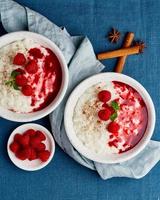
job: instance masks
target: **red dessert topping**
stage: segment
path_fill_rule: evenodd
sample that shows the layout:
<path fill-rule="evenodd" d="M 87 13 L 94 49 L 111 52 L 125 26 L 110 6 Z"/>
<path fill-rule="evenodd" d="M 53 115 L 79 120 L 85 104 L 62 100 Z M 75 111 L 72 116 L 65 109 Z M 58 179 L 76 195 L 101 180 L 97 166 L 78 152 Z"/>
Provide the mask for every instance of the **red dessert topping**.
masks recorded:
<path fill-rule="evenodd" d="M 99 92 L 98 95 L 99 100 L 103 102 L 108 102 L 111 98 L 111 93 L 107 90 L 103 90 Z"/>
<path fill-rule="evenodd" d="M 109 132 L 113 133 L 117 133 L 118 132 L 120 127 L 119 124 L 118 124 L 115 122 L 111 122 L 108 126 L 107 128 Z"/>
<path fill-rule="evenodd" d="M 107 109 L 100 110 L 98 113 L 99 118 L 104 121 L 107 121 L 110 117 L 111 113 L 110 109 L 106 108 Z"/>
<path fill-rule="evenodd" d="M 22 87 L 22 93 L 26 96 L 31 96 L 33 94 L 33 90 L 31 86 L 30 85 L 26 85 Z"/>
<path fill-rule="evenodd" d="M 27 83 L 27 78 L 23 75 L 19 74 L 21 75 L 17 75 L 16 77 L 16 81 L 15 79 L 17 85 L 20 86 L 25 86 Z"/>
<path fill-rule="evenodd" d="M 111 148 L 113 146 L 117 148 L 118 144 L 118 140 L 116 139 L 113 140 L 109 142 L 108 143 L 108 144 Z"/>
<path fill-rule="evenodd" d="M 13 60 L 13 64 L 18 65 L 25 65 L 26 61 L 26 59 L 24 55 L 25 54 L 19 53 L 17 53 Z"/>
<path fill-rule="evenodd" d="M 112 114 L 116 111 L 113 109 L 114 108 L 110 106 L 106 103 L 105 103 L 101 106 L 108 109 L 111 111 L 111 115 Z"/>
<path fill-rule="evenodd" d="M 45 61 L 45 69 L 46 69 L 50 70 L 49 71 L 54 69 L 52 68 L 56 69 L 58 66 L 58 69 L 60 64 L 58 58 L 56 56 L 50 49 L 46 48 L 46 49 L 49 54 L 50 55 L 46 56 Z"/>
<path fill-rule="evenodd" d="M 13 64 L 20 65 L 24 67 L 23 69 L 19 68 L 14 70 L 11 74 L 11 77 L 6 83 L 7 86 L 13 87 L 13 89 L 17 90 L 21 89 L 21 92 L 26 96 L 31 96 L 31 112 L 34 112 L 42 109 L 50 104 L 54 99 L 57 95 L 60 89 L 62 81 L 62 73 L 61 66 L 57 57 L 51 50 L 42 46 L 39 48 L 31 48 L 27 53 L 27 61 L 25 57 L 22 53 L 17 53 L 13 60 Z M 19 73 L 14 73 L 17 72 Z"/>
<path fill-rule="evenodd" d="M 33 48 L 29 50 L 29 54 L 35 58 L 42 58 L 43 56 L 42 51 L 41 53 L 40 49 L 36 48 Z"/>
<path fill-rule="evenodd" d="M 123 152 L 127 151 L 137 145 L 138 142 L 140 141 L 144 134 L 147 126 L 148 118 L 147 108 L 145 104 L 145 103 L 140 95 L 135 89 L 130 86 L 126 84 L 121 82 L 113 81 L 114 89 L 116 93 L 119 97 L 116 101 L 118 103 L 119 107 L 118 114 L 116 120 L 116 121 L 110 123 L 107 128 L 109 132 L 111 132 L 114 137 L 109 139 L 108 145 L 111 146 L 116 146 L 114 145 L 113 145 L 115 137 L 117 139 L 118 139 L 117 145 L 118 144 L 117 149 L 119 150 L 119 153 L 123 153 Z"/>
<path fill-rule="evenodd" d="M 30 74 L 35 74 L 38 70 L 38 66 L 36 61 L 34 60 L 33 60 L 29 61 L 29 62 L 25 67 L 26 71 Z"/>
<path fill-rule="evenodd" d="M 110 135 L 109 138 L 112 139 L 115 137 L 112 135 Z"/>

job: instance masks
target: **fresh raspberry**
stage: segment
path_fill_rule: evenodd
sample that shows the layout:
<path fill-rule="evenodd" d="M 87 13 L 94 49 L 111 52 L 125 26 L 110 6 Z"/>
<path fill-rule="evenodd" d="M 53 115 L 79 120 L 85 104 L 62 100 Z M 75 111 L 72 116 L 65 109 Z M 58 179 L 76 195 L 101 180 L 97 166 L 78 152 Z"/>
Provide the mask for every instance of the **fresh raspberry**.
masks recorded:
<path fill-rule="evenodd" d="M 98 113 L 99 118 L 104 121 L 106 121 L 110 118 L 111 112 L 107 107 L 106 109 L 100 110 Z"/>
<path fill-rule="evenodd" d="M 36 149 L 35 147 L 36 151 L 40 152 L 38 151 L 43 151 L 47 148 L 46 147 L 44 143 L 39 143 L 38 145 L 37 143 Z"/>
<path fill-rule="evenodd" d="M 109 132 L 114 133 L 114 134 L 118 133 L 120 127 L 119 124 L 115 122 L 111 122 L 108 126 L 107 128 Z"/>
<path fill-rule="evenodd" d="M 112 134 L 116 137 L 118 137 L 119 133 L 118 135 L 118 132 L 116 132 Z"/>
<path fill-rule="evenodd" d="M 31 161 L 37 159 L 37 155 L 36 151 L 32 148 L 30 148 L 31 152 L 30 150 L 30 156 L 27 158 Z"/>
<path fill-rule="evenodd" d="M 18 151 L 19 147 L 18 143 L 16 142 L 12 142 L 10 145 L 10 150 L 15 153 Z"/>
<path fill-rule="evenodd" d="M 25 86 L 27 83 L 27 78 L 23 75 L 19 74 L 21 75 L 17 75 L 15 81 L 18 86 Z"/>
<path fill-rule="evenodd" d="M 15 154 L 18 159 L 23 160 L 27 159 L 27 155 L 26 150 L 20 150 L 15 153 L 17 154 Z"/>
<path fill-rule="evenodd" d="M 110 139 L 111 139 L 115 136 L 118 140 L 118 137 L 119 133 L 117 132 L 114 133 L 113 132 L 111 136 L 110 134 Z"/>
<path fill-rule="evenodd" d="M 33 92 L 33 90 L 31 86 L 29 85 L 25 85 L 24 87 L 23 85 L 21 92 L 22 90 L 22 93 L 26 96 L 32 96 Z"/>
<path fill-rule="evenodd" d="M 27 136 L 31 137 L 35 136 L 35 130 L 33 129 L 29 129 L 23 133 L 25 134 L 23 135 L 29 135 Z"/>
<path fill-rule="evenodd" d="M 103 90 L 99 92 L 98 95 L 99 100 L 103 102 L 108 102 L 111 98 L 111 93 L 107 90 Z"/>
<path fill-rule="evenodd" d="M 26 59 L 24 55 L 25 54 L 19 53 L 17 53 L 13 60 L 13 64 L 18 65 L 25 65 L 26 61 Z"/>
<path fill-rule="evenodd" d="M 41 139 L 35 136 L 36 137 L 32 137 L 30 141 L 30 143 L 31 147 L 35 148 L 41 143 Z"/>
<path fill-rule="evenodd" d="M 35 60 L 31 60 L 25 67 L 26 71 L 30 74 L 35 74 L 38 70 L 38 66 L 36 61 Z"/>
<path fill-rule="evenodd" d="M 15 142 L 19 143 L 22 137 L 22 135 L 17 133 L 16 135 L 15 133 L 14 140 Z"/>
<path fill-rule="evenodd" d="M 102 107 L 109 109 L 111 111 L 111 115 L 112 114 L 115 112 L 113 108 L 106 103 L 103 103 Z"/>
<path fill-rule="evenodd" d="M 24 154 L 25 154 L 27 158 L 29 158 L 32 152 L 31 146 L 30 148 L 29 146 L 27 147 L 22 150 Z"/>
<path fill-rule="evenodd" d="M 40 138 L 42 142 L 43 141 L 47 138 L 46 137 L 43 132 L 39 131 L 36 131 L 36 136 Z"/>
<path fill-rule="evenodd" d="M 20 73 L 21 74 L 25 74 L 25 71 L 23 69 L 19 68 L 18 67 L 15 71 Z"/>
<path fill-rule="evenodd" d="M 47 150 L 45 150 L 40 152 L 39 151 L 38 156 L 42 162 L 46 162 L 48 159 L 50 155 L 50 152 Z"/>
<path fill-rule="evenodd" d="M 19 141 L 20 144 L 24 147 L 28 146 L 29 144 L 30 139 L 28 135 L 22 135 L 21 139 Z"/>
<path fill-rule="evenodd" d="M 43 56 L 42 51 L 41 53 L 40 49 L 36 48 L 33 48 L 29 50 L 29 54 L 35 58 L 42 58 Z"/>

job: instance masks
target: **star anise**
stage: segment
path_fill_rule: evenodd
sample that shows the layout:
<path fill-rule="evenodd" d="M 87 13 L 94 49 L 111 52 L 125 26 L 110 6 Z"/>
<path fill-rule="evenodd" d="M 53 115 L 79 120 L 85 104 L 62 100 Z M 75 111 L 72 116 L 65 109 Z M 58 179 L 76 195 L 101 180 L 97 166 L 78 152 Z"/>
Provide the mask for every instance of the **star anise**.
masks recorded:
<path fill-rule="evenodd" d="M 120 37 L 120 33 L 117 29 L 113 28 L 112 29 L 110 33 L 109 31 L 108 38 L 111 43 L 117 43 L 117 41 L 118 41 Z"/>
<path fill-rule="evenodd" d="M 146 46 L 144 42 L 139 40 L 140 41 L 134 41 L 133 44 L 135 46 L 140 46 L 140 48 L 139 52 L 142 53 L 143 53 L 144 49 L 145 47 L 146 49 Z"/>

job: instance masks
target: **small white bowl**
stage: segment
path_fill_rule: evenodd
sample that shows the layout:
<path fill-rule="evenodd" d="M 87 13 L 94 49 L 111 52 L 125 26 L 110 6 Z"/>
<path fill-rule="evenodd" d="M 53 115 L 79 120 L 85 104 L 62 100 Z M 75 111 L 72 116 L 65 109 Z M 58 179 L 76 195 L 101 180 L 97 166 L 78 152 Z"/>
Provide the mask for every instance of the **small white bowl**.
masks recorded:
<path fill-rule="evenodd" d="M 83 155 L 88 158 L 94 161 L 102 163 L 120 163 L 128 160 L 132 158 L 142 151 L 146 146 L 150 140 L 154 130 L 155 124 L 155 111 L 154 106 L 152 100 L 150 96 L 144 87 L 138 82 L 132 78 L 128 76 L 122 74 L 116 73 L 101 73 L 97 75 L 95 75 L 81 82 L 74 90 L 70 96 L 66 104 L 64 116 L 64 122 L 67 135 L 70 141 L 77 151 L 78 151 Z M 74 130 L 72 118 L 73 116 L 74 109 L 78 100 L 85 91 L 88 88 L 98 83 L 102 81 L 102 82 L 113 81 L 119 81 L 127 84 L 134 88 L 142 97 L 147 107 L 148 115 L 148 124 L 145 132 L 143 137 L 138 144 L 134 147 L 132 149 L 120 154 L 107 154 L 105 153 L 101 154 L 97 154 L 92 152 L 84 146 L 81 142 L 77 137 Z"/>
<path fill-rule="evenodd" d="M 47 165 L 49 164 L 49 163 L 52 159 L 54 155 L 55 151 L 55 143 L 53 138 L 50 132 L 44 127 L 38 124 L 31 123 L 29 124 L 25 124 L 18 127 L 12 132 L 8 140 L 7 147 L 8 154 L 11 160 L 18 168 L 28 171 L 34 171 L 39 170 L 43 168 Z M 39 159 L 33 160 L 34 161 L 24 160 L 24 161 L 17 158 L 13 152 L 11 151 L 9 147 L 12 142 L 14 137 L 16 133 L 22 134 L 29 129 L 39 130 L 41 131 L 45 134 L 46 138 L 46 139 L 44 142 L 44 143 L 46 146 L 46 150 L 49 150 L 51 154 L 50 155 L 49 159 L 45 162 L 43 162 Z"/>
<path fill-rule="evenodd" d="M 43 36 L 39 34 L 31 32 L 25 31 L 18 31 L 20 32 L 16 32 L 10 33 L 0 37 L 0 48 L 13 42 L 18 40 L 27 39 L 32 39 L 41 45 L 45 47 L 50 48 L 57 57 L 60 63 L 62 71 L 62 80 L 61 87 L 57 95 L 53 101 L 48 106 L 43 109 L 39 111 L 30 113 L 25 113 L 27 114 L 13 112 L 6 109 L 2 107 L 0 107 L 0 116 L 4 118 L 12 121 L 21 122 L 28 122 L 32 121 L 37 120 L 49 114 L 54 110 L 55 110 L 62 100 L 66 92 L 68 85 L 68 78 L 69 80 L 68 73 L 68 68 L 64 57 L 61 51 L 57 46 L 57 45 L 50 40 Z"/>

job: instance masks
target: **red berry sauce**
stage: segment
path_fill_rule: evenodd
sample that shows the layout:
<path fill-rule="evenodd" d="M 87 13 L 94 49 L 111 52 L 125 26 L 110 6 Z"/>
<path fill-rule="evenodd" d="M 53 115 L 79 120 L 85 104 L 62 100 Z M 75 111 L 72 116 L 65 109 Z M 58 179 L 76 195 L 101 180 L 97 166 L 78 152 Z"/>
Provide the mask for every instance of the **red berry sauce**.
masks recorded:
<path fill-rule="evenodd" d="M 51 103 L 57 95 L 60 89 L 62 80 L 62 73 L 60 64 L 57 57 L 56 56 L 50 49 L 42 47 L 44 51 L 45 48 L 46 52 L 45 55 L 41 51 L 41 49 L 35 48 L 30 49 L 28 52 L 28 62 L 26 66 L 26 71 L 24 66 L 24 69 L 26 73 L 27 83 L 28 85 L 32 86 L 32 93 L 31 97 L 32 101 L 31 106 L 33 106 L 34 107 L 33 112 L 43 109 Z M 33 70 L 32 71 L 34 72 L 30 73 L 29 74 L 30 70 L 36 67 L 39 69 Z M 39 106 L 37 108 L 36 103 L 38 102 Z"/>
<path fill-rule="evenodd" d="M 110 133 L 110 137 L 108 144 L 111 148 L 113 146 L 117 148 L 119 145 L 119 153 L 122 153 L 131 149 L 139 143 L 143 136 L 147 127 L 148 117 L 147 108 L 144 101 L 140 95 L 135 89 L 130 86 L 126 84 L 121 82 L 113 81 L 114 88 L 116 93 L 118 94 L 119 98 L 117 99 L 116 100 L 120 106 L 120 110 L 118 112 L 118 116 L 115 121 L 119 126 L 119 130 L 118 130 L 117 134 L 114 134 Z"/>

